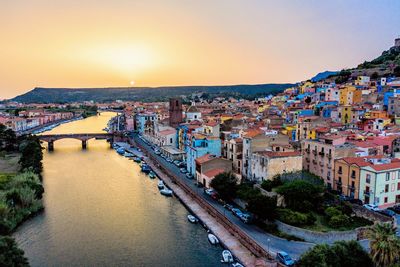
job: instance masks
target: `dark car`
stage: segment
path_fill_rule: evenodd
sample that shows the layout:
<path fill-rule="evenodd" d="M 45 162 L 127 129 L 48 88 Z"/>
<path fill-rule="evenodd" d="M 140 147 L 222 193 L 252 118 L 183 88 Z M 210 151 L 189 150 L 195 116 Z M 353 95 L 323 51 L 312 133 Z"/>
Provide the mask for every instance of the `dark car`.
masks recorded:
<path fill-rule="evenodd" d="M 350 203 L 355 204 L 362 206 L 363 204 L 363 202 L 359 199 L 350 199 Z"/>
<path fill-rule="evenodd" d="M 377 211 L 380 213 L 387 216 L 392 217 L 396 215 L 396 214 L 393 210 L 388 209 Z"/>
<path fill-rule="evenodd" d="M 224 207 L 229 210 L 232 210 L 234 207 L 230 204 L 225 204 Z"/>
<path fill-rule="evenodd" d="M 400 214 L 400 205 L 396 205 L 398 206 L 389 207 L 388 209 L 393 211 L 397 213 L 398 214 Z"/>

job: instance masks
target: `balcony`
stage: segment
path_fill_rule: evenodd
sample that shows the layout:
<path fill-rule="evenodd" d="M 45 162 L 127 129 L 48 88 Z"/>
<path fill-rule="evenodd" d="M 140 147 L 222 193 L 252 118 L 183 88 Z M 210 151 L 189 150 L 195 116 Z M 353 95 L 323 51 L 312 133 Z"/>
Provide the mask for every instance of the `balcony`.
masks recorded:
<path fill-rule="evenodd" d="M 351 178 L 354 179 L 357 177 L 355 175 L 351 175 Z"/>
<path fill-rule="evenodd" d="M 339 187 L 340 186 L 342 185 L 342 181 L 336 181 L 336 183 Z"/>
<path fill-rule="evenodd" d="M 332 154 L 328 153 L 326 153 L 326 157 L 327 155 L 328 159 L 331 159 L 332 158 Z"/>
<path fill-rule="evenodd" d="M 305 159 L 308 164 L 310 161 L 310 160 L 311 159 L 307 158 Z"/>
<path fill-rule="evenodd" d="M 316 150 L 312 150 L 312 153 L 315 155 L 317 155 L 317 151 Z"/>
<path fill-rule="evenodd" d="M 338 170 L 338 174 L 343 174 L 342 170 Z"/>
<path fill-rule="evenodd" d="M 325 153 L 323 152 L 319 152 L 319 155 L 322 157 L 324 157 Z"/>
<path fill-rule="evenodd" d="M 332 169 L 332 166 L 328 164 L 327 163 L 327 168 L 330 169 Z"/>
<path fill-rule="evenodd" d="M 317 161 L 316 160 L 312 160 L 313 165 L 314 164 L 317 164 Z"/>
<path fill-rule="evenodd" d="M 323 161 L 322 163 L 321 161 L 319 164 L 320 167 L 323 167 L 324 165 Z"/>
<path fill-rule="evenodd" d="M 310 153 L 310 149 L 308 148 L 306 148 L 305 151 L 306 153 Z"/>

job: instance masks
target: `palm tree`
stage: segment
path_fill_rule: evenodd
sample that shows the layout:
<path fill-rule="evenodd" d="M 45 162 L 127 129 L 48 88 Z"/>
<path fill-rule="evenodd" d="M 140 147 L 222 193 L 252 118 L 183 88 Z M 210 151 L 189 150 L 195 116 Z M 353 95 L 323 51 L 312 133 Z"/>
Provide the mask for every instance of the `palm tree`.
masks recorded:
<path fill-rule="evenodd" d="M 375 266 L 380 267 L 385 267 L 392 266 L 399 262 L 400 254 L 400 239 L 396 236 L 395 227 L 394 229 L 390 223 L 374 224 L 374 226 L 367 231 L 367 235 L 370 240 L 370 253 Z"/>

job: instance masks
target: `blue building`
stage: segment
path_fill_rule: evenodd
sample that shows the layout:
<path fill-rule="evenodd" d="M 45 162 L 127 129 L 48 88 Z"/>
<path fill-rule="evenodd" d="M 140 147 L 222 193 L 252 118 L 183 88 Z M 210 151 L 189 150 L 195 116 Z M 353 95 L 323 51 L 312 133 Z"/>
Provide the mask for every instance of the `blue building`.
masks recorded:
<path fill-rule="evenodd" d="M 221 140 L 217 137 L 207 136 L 200 134 L 196 134 L 191 137 L 190 145 L 187 148 L 186 156 L 187 160 L 187 168 L 188 172 L 194 176 L 196 171 L 196 165 L 195 160 L 200 157 L 206 154 L 210 154 L 219 157 L 221 156 Z"/>

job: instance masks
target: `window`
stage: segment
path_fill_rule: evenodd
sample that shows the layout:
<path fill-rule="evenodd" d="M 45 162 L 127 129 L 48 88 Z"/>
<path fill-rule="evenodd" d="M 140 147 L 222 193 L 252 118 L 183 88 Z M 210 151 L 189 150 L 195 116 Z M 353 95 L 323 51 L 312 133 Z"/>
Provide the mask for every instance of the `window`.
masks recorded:
<path fill-rule="evenodd" d="M 390 174 L 388 171 L 386 174 L 386 181 L 389 181 L 390 179 Z"/>
<path fill-rule="evenodd" d="M 385 187 L 385 193 L 389 192 L 389 184 L 386 184 Z"/>
<path fill-rule="evenodd" d="M 384 203 L 387 203 L 388 201 L 388 197 L 385 197 L 384 199 Z"/>
<path fill-rule="evenodd" d="M 400 179 L 400 169 L 398 172 L 398 179 Z"/>
<path fill-rule="evenodd" d="M 400 190 L 400 181 L 397 185 L 397 190 Z"/>
<path fill-rule="evenodd" d="M 353 171 L 352 169 L 351 178 L 355 178 L 356 177 L 356 173 L 354 169 Z"/>
<path fill-rule="evenodd" d="M 371 175 L 369 174 L 367 174 L 366 177 L 366 183 L 370 183 L 371 179 Z"/>

